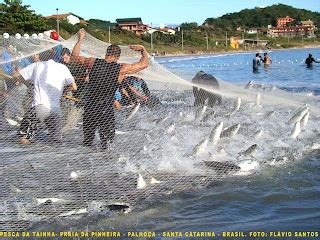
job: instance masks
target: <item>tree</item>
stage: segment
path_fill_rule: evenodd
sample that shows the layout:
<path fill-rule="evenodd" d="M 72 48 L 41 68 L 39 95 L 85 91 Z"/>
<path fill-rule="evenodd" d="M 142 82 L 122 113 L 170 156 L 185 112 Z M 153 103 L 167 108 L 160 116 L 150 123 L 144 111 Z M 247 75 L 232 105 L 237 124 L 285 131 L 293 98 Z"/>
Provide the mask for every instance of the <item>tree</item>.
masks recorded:
<path fill-rule="evenodd" d="M 13 34 L 18 32 L 22 33 L 29 32 L 27 33 L 38 32 L 43 31 L 49 28 L 45 20 L 42 16 L 35 14 L 33 10 L 29 10 L 30 6 L 28 5 L 22 5 L 22 0 L 4 0 L 4 3 L 0 4 L 0 10 L 2 13 L 0 16 L 0 22 L 4 31 L 8 32 L 9 34 Z"/>
<path fill-rule="evenodd" d="M 181 30 L 191 30 L 196 31 L 198 28 L 198 24 L 195 22 L 186 23 L 188 22 L 184 23 L 183 22 L 180 26 Z"/>

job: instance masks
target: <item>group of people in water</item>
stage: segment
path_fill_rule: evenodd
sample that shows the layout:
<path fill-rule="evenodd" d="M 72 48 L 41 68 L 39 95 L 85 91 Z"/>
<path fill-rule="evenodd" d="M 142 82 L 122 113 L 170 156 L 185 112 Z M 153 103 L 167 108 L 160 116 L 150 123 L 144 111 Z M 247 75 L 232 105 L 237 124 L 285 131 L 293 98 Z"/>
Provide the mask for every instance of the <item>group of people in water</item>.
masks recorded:
<path fill-rule="evenodd" d="M 260 53 L 256 53 L 255 58 L 253 60 L 253 70 L 254 72 L 257 71 L 262 64 L 263 62 L 264 66 L 264 67 L 268 67 L 272 62 L 272 60 L 269 56 L 265 51 L 263 59 L 260 55 Z"/>
<path fill-rule="evenodd" d="M 265 51 L 263 59 L 260 55 L 260 53 L 256 53 L 255 57 L 253 60 L 253 72 L 257 72 L 260 66 L 263 64 L 266 69 L 272 62 L 272 60 L 269 56 Z M 313 54 L 309 54 L 306 60 L 305 59 L 305 63 L 309 69 L 310 68 L 311 68 L 313 64 L 313 62 L 318 63 L 320 63 L 320 61 L 315 60 L 312 55 Z"/>
<path fill-rule="evenodd" d="M 96 129 L 98 130 L 102 148 L 107 148 L 109 144 L 113 142 L 115 134 L 115 108 L 119 108 L 124 104 L 135 104 L 138 102 L 147 102 L 151 99 L 150 92 L 145 82 L 141 79 L 130 75 L 140 71 L 148 67 L 148 54 L 144 46 L 138 45 L 134 45 L 130 46 L 131 50 L 142 53 L 139 61 L 134 63 L 118 63 L 121 53 L 120 47 L 116 45 L 110 45 L 107 49 L 104 58 L 85 57 L 80 55 L 80 49 L 86 34 L 82 28 L 78 34 L 78 40 L 71 53 L 67 48 L 60 48 L 57 60 L 57 51 L 49 50 L 40 53 L 34 57 L 35 61 L 25 66 L 7 73 L 2 74 L 9 77 L 4 81 L 19 87 L 22 83 L 32 89 L 32 101 L 31 108 L 27 110 L 20 123 L 20 127 L 18 135 L 20 144 L 30 144 L 34 139 L 39 123 L 45 123 L 49 131 L 49 140 L 53 142 L 62 142 L 61 98 L 64 93 L 72 91 L 74 99 L 81 103 L 80 105 L 83 109 L 83 146 L 92 146 L 95 136 Z"/>

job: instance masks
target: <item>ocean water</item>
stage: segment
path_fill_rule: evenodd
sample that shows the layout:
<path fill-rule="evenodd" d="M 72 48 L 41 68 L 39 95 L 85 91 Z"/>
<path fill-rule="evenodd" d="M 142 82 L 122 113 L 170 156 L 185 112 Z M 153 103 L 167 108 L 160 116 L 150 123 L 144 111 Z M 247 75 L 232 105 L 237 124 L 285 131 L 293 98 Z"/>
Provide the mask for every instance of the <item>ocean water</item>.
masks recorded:
<path fill-rule="evenodd" d="M 292 164 L 279 166 L 275 168 L 266 168 L 255 174 L 245 177 L 232 177 L 217 183 L 216 187 L 195 192 L 186 192 L 149 203 L 145 216 L 136 219 L 136 223 L 124 229 L 130 230 L 149 231 L 154 230 L 161 233 L 168 231 L 214 231 L 219 234 L 225 231 L 292 231 L 319 231 L 320 213 L 320 152 L 315 151 L 311 154 Z M 306 68 L 304 62 L 309 53 L 312 53 L 315 59 L 320 59 L 320 47 L 311 49 L 304 49 L 273 51 L 267 52 L 272 59 L 272 64 L 266 69 L 262 65 L 257 73 L 252 72 L 252 60 L 255 53 L 224 54 L 213 56 L 193 56 L 157 58 L 158 62 L 169 70 L 182 77 L 190 80 L 198 71 L 202 70 L 219 78 L 235 84 L 246 84 L 250 79 L 258 83 L 272 85 L 291 92 L 304 92 L 320 95 L 320 64 L 314 63 L 313 68 Z"/>
<path fill-rule="evenodd" d="M 259 71 L 255 72 L 252 71 L 252 60 L 255 56 L 255 52 L 235 53 L 220 54 L 213 56 L 194 56 L 163 58 L 158 58 L 157 61 L 171 71 L 186 78 L 190 79 L 194 76 L 196 72 L 202 70 L 219 78 L 237 84 L 244 84 L 251 80 L 261 83 L 273 85 L 292 92 L 312 92 L 318 96 L 320 93 L 319 87 L 320 64 L 314 63 L 312 68 L 306 68 L 305 60 L 310 52 L 315 59 L 320 59 L 320 48 L 313 48 L 311 49 L 303 49 L 272 51 L 267 51 L 272 60 L 272 64 L 268 68 L 260 67 Z M 263 57 L 263 51 L 260 55 Z"/>
<path fill-rule="evenodd" d="M 218 183 L 216 187 L 197 192 L 186 193 L 166 199 L 162 199 L 151 205 L 156 213 L 141 221 L 135 227 L 140 230 L 145 230 L 155 229 L 159 232 L 168 231 L 214 231 L 218 233 L 229 231 L 319 231 L 320 213 L 320 152 L 316 151 L 297 162 L 288 165 L 270 169 L 265 169 L 247 177 L 232 177 Z M 310 52 L 315 59 L 320 59 L 320 47 L 312 49 L 303 49 L 276 51 L 267 52 L 272 59 L 272 64 L 267 68 L 261 66 L 258 72 L 252 72 L 252 60 L 255 53 L 224 54 L 213 56 L 193 56 L 162 58 L 158 58 L 157 61 L 171 71 L 187 79 L 192 79 L 197 71 L 202 70 L 219 78 L 235 84 L 244 84 L 251 80 L 264 84 L 272 85 L 291 92 L 320 94 L 320 64 L 314 63 L 313 68 L 306 68 L 304 61 Z"/>
<path fill-rule="evenodd" d="M 319 142 L 319 139 L 308 138 L 315 135 L 312 129 L 317 129 L 319 118 L 310 116 L 309 130 L 304 132 L 305 140 L 289 142 L 294 154 L 299 157 L 284 164 L 270 164 L 244 175 L 234 175 L 212 182 L 209 187 L 198 186 L 192 189 L 159 197 L 151 194 L 136 204 L 128 214 L 105 214 L 97 211 L 93 214 L 71 218 L 61 218 L 51 221 L 39 221 L 32 225 L 31 231 L 120 231 L 124 233 L 130 231 L 155 231 L 158 238 L 163 238 L 163 232 L 213 232 L 220 234 L 225 231 L 267 231 L 319 231 L 320 213 L 320 150 L 305 152 L 304 147 L 311 142 Z M 251 80 L 275 86 L 288 91 L 312 93 L 319 96 L 320 90 L 320 64 L 314 64 L 313 69 L 308 69 L 302 64 L 310 51 L 315 57 L 320 56 L 320 49 L 303 49 L 301 50 L 275 51 L 268 53 L 274 62 L 267 70 L 262 66 L 258 73 L 253 73 L 251 64 L 254 53 L 226 54 L 214 56 L 193 56 L 162 58 L 156 59 L 160 64 L 180 76 L 190 80 L 200 70 L 210 73 L 219 78 L 235 84 L 244 84 Z M 64 197 L 74 194 L 74 199 L 82 200 L 81 191 L 88 193 L 84 196 L 89 199 L 91 193 L 103 196 L 108 196 L 100 182 L 113 180 L 111 174 L 117 171 L 125 171 L 132 166 L 127 163 L 119 166 L 113 166 L 113 162 L 108 163 L 109 154 L 90 152 L 80 147 L 80 138 L 72 139 L 77 145 L 70 150 L 68 144 L 61 149 L 45 148 L 52 151 L 51 154 L 36 146 L 31 149 L 15 147 L 12 151 L 4 145 L 6 161 L 26 159 L 35 166 L 31 170 L 39 174 L 41 181 L 48 185 L 57 181 L 56 191 L 74 190 L 73 194 L 64 192 Z M 174 142 L 171 137 L 165 136 L 163 129 L 145 120 L 152 119 L 154 113 L 141 110 L 136 121 L 133 125 L 135 128 L 130 135 L 118 136 L 120 149 L 114 158 L 123 159 L 133 153 L 138 163 L 148 169 L 153 164 L 160 168 L 176 168 L 177 172 L 189 170 L 190 164 L 183 156 L 184 151 L 198 142 L 204 134 L 210 131 L 212 124 L 196 125 L 184 119 L 176 124 L 177 138 Z M 285 138 L 275 141 L 274 136 L 280 137 L 291 128 L 274 120 L 262 119 L 260 114 L 272 109 L 247 109 L 237 116 L 237 120 L 246 123 L 251 116 L 253 122 L 247 122 L 240 134 L 231 141 L 223 141 L 228 152 L 235 154 L 242 150 L 242 144 L 250 146 L 252 140 L 244 139 L 254 128 L 250 123 L 254 122 L 270 128 L 275 127 L 274 132 L 259 142 L 261 153 L 256 155 L 267 162 L 272 147 L 284 142 Z M 87 166 L 81 173 L 85 180 L 71 183 L 67 177 L 71 170 L 82 167 Z M 27 183 L 35 196 L 40 197 L 42 192 L 50 192 L 51 188 L 35 189 L 38 183 L 33 179 Z M 191 108 L 178 105 L 185 118 L 192 118 L 188 114 Z M 119 192 L 126 190 L 125 183 L 114 183 Z M 283 115 L 275 115 L 278 117 L 291 115 L 293 110 L 281 109 Z M 29 176 L 17 166 L 17 173 L 27 180 Z M 174 111 L 172 105 L 164 105 L 162 111 L 167 112 Z M 126 143 L 135 141 L 141 144 L 132 144 L 132 148 L 126 149 Z M 27 161 L 21 161 L 21 166 L 30 170 Z M 128 179 L 135 185 L 135 175 Z M 120 129 L 129 132 L 132 126 Z M 140 148 L 146 143 L 146 150 Z M 30 159 L 26 156 L 33 151 Z M 35 217 L 24 214 L 25 218 Z M 26 203 L 21 209 L 29 207 Z M 47 176 L 45 171 L 53 173 Z M 20 149 L 22 154 L 15 154 Z M 170 165 L 171 160 L 177 165 Z M 230 120 L 228 124 L 237 123 Z M 79 208 L 85 206 L 78 204 Z"/>

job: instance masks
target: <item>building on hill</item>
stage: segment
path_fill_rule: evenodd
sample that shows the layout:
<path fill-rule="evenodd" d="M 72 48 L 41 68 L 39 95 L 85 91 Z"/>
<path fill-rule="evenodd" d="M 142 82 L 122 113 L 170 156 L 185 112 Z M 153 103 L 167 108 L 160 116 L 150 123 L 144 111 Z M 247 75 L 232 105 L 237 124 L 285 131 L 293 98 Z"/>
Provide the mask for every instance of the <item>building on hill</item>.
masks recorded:
<path fill-rule="evenodd" d="M 263 34 L 267 34 L 267 28 L 251 28 L 246 31 L 247 33 L 247 34 L 251 35 L 249 34 L 258 34 L 256 33 Z"/>
<path fill-rule="evenodd" d="M 121 19 L 116 19 L 116 21 L 118 25 L 121 29 L 129 31 L 134 33 L 138 36 L 140 36 L 145 33 L 148 29 L 148 26 L 144 24 L 143 23 L 141 18 L 123 18 Z"/>
<path fill-rule="evenodd" d="M 296 20 L 288 16 L 281 18 L 277 18 L 277 27 L 283 27 L 287 25 L 287 23 L 289 23 L 294 21 Z"/>
<path fill-rule="evenodd" d="M 278 25 L 279 26 L 275 27 L 268 28 L 268 36 L 273 37 L 294 37 L 298 36 L 315 37 L 314 33 L 316 29 L 316 27 L 313 22 L 310 19 L 305 21 L 301 21 L 298 25 L 294 26 L 287 26 L 287 23 L 294 21 L 295 20 L 289 17 L 285 17 L 287 18 L 282 18 L 278 19 Z M 282 19 L 281 24 L 279 24 L 279 19 Z"/>
<path fill-rule="evenodd" d="M 60 14 L 56 14 L 44 17 L 47 19 L 52 19 L 67 20 L 67 22 L 73 25 L 78 24 L 82 24 L 86 25 L 89 23 L 85 21 L 84 20 L 84 19 L 74 14 L 69 12 L 70 13 Z"/>
<path fill-rule="evenodd" d="M 315 26 L 307 26 L 297 25 L 299 26 L 281 27 L 275 27 L 268 29 L 268 36 L 273 37 L 292 37 L 301 36 L 312 37 L 316 36 L 314 34 Z"/>
<path fill-rule="evenodd" d="M 314 22 L 313 24 L 313 20 L 312 22 L 310 19 L 306 21 L 301 21 L 300 23 L 302 26 L 315 27 Z"/>
<path fill-rule="evenodd" d="M 257 34 L 258 31 L 257 28 L 252 28 L 248 30 L 247 29 L 247 34 Z"/>
<path fill-rule="evenodd" d="M 166 27 L 158 29 L 161 30 L 159 31 L 165 34 L 174 35 L 175 35 L 176 31 L 174 29 Z"/>

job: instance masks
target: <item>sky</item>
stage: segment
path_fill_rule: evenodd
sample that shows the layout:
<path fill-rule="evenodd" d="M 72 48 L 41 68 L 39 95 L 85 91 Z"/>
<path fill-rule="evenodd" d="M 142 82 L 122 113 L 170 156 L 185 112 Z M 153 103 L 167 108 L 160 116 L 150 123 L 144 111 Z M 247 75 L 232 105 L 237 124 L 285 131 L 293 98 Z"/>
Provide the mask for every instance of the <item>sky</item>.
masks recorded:
<path fill-rule="evenodd" d="M 253 8 L 257 6 L 262 7 L 280 3 L 292 6 L 298 8 L 302 8 L 313 11 L 320 12 L 320 0 L 224 0 L 156 0 L 92 0 L 88 1 L 82 0 L 56 0 L 52 1 L 34 0 L 22 0 L 23 5 L 30 5 L 33 10 L 38 14 L 45 16 L 56 14 L 56 8 L 58 8 L 60 13 L 64 13 L 71 12 L 87 20 L 91 18 L 106 20 L 113 22 L 118 18 L 141 17 L 143 22 L 147 24 L 159 25 L 160 23 L 171 24 L 180 24 L 184 22 L 196 22 L 201 25 L 208 17 L 218 17 L 228 13 L 237 12 L 246 8 Z"/>

